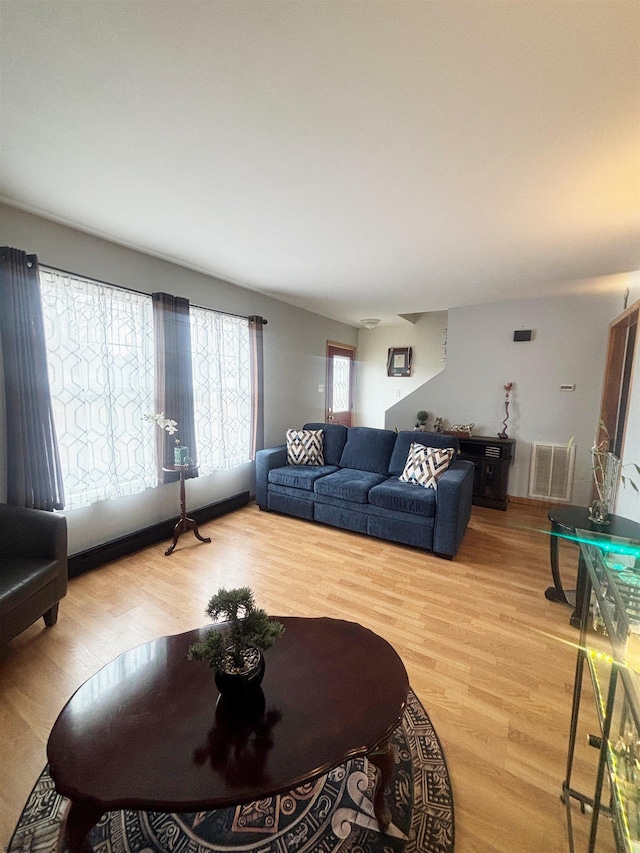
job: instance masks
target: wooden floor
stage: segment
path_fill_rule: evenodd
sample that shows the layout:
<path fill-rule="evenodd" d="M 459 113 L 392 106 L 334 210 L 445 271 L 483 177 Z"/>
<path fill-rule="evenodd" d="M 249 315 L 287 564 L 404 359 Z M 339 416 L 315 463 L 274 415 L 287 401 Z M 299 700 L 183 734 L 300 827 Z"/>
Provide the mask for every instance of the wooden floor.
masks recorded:
<path fill-rule="evenodd" d="M 71 580 L 56 627 L 45 629 L 41 620 L 0 651 L 0 848 L 7 844 L 23 805 L 46 760 L 46 741 L 55 718 L 76 687 L 121 652 L 156 636 L 184 631 L 206 622 L 203 612 L 208 599 L 219 587 L 252 586 L 258 603 L 272 614 L 338 617 L 358 621 L 388 639 L 403 659 L 413 688 L 430 715 L 444 747 L 453 786 L 456 824 L 456 853 L 551 853 L 568 850 L 564 809 L 559 797 L 565 766 L 577 633 L 568 623 L 570 608 L 547 601 L 542 593 L 550 583 L 546 510 L 512 505 L 507 512 L 474 507 L 471 523 L 457 558 L 451 563 L 415 549 L 261 511 L 251 505 L 200 528 L 214 540 L 206 545 L 185 533 L 172 556 L 164 557 L 164 542 Z M 575 545 L 561 543 L 561 565 L 570 574 L 578 561 Z M 584 775 L 589 780 L 596 753 L 585 749 Z M 575 819 L 581 840 L 589 820 L 577 813 Z"/>

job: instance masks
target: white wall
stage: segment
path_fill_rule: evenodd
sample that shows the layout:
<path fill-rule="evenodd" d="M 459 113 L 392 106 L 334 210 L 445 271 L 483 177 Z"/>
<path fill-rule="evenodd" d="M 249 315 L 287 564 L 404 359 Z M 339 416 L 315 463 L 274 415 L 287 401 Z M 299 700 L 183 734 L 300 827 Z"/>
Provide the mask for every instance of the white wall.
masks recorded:
<path fill-rule="evenodd" d="M 356 418 L 358 425 L 381 428 L 385 427 L 385 413 L 392 406 L 409 395 L 442 370 L 444 366 L 442 362 L 444 331 L 447 327 L 447 312 L 430 312 L 422 315 L 415 324 L 402 319 L 399 325 L 378 327 L 371 330 L 360 329 L 358 333 Z M 408 377 L 387 377 L 387 356 L 389 347 L 410 347 L 413 351 L 412 375 Z M 418 405 L 413 415 L 414 419 L 418 410 L 425 407 Z"/>
<path fill-rule="evenodd" d="M 256 293 L 0 204 L 0 232 L 2 243 L 37 254 L 41 263 L 144 292 L 164 291 L 189 298 L 196 305 L 243 315 L 261 314 L 269 321 L 264 330 L 265 446 L 283 443 L 286 428 L 301 425 L 306 421 L 324 421 L 324 395 L 318 392 L 318 385 L 325 383 L 326 340 L 356 345 L 357 332 L 355 328 L 288 305 Z M 101 502 L 85 509 L 67 512 L 69 532 L 69 552 L 74 553 L 163 520 L 175 517 L 178 513 L 178 484 L 168 484 L 125 499 Z M 254 490 L 254 464 L 248 464 L 239 468 L 190 481 L 187 485 L 189 509 L 195 509 L 242 491 Z M 0 499 L 6 500 L 6 457 L 0 450 Z M 0 374 L 0 428 L 4 425 L 6 415 L 2 379 Z"/>
<path fill-rule="evenodd" d="M 573 436 L 576 447 L 576 477 L 572 502 L 583 505 L 589 503 L 590 481 L 590 451 L 599 415 L 609 323 L 622 310 L 621 293 L 602 294 L 514 301 L 458 308 L 449 310 L 446 369 L 418 391 L 391 409 L 386 416 L 386 427 L 412 428 L 418 399 L 421 407 L 444 418 L 446 424 L 475 422 L 474 434 L 495 436 L 501 431 L 504 414 L 504 383 L 514 381 L 507 432 L 517 440 L 515 459 L 509 482 L 509 494 L 527 497 L 531 443 L 535 440 L 564 444 Z M 532 342 L 513 342 L 513 332 L 520 329 L 533 329 Z M 575 391 L 560 391 L 560 384 L 575 384 Z"/>

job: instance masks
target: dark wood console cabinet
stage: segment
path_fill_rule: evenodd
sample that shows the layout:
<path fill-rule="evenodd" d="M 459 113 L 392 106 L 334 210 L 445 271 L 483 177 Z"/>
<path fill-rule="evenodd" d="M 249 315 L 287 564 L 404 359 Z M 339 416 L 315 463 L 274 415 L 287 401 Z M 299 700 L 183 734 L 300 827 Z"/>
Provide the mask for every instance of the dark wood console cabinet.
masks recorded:
<path fill-rule="evenodd" d="M 473 504 L 502 510 L 506 510 L 508 501 L 508 488 L 509 468 L 513 460 L 515 449 L 515 439 L 503 439 L 484 436 L 458 436 L 459 442 L 459 458 L 473 462 L 474 468 Z"/>

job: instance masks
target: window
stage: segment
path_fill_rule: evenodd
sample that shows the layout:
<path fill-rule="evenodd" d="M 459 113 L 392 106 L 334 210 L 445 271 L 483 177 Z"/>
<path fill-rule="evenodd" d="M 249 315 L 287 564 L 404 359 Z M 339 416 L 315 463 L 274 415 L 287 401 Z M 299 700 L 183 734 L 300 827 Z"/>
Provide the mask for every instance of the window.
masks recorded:
<path fill-rule="evenodd" d="M 352 359 L 345 356 L 333 355 L 333 403 L 332 408 L 334 412 L 347 412 L 350 408 L 350 371 Z"/>
<path fill-rule="evenodd" d="M 75 509 L 97 501 L 135 494 L 158 484 L 154 454 L 156 436 L 152 425 L 143 419 L 143 414 L 157 411 L 154 399 L 154 331 L 152 297 L 40 266 L 40 276 L 51 395 L 68 509 Z M 189 306 L 192 346 L 192 362 L 196 442 L 195 453 L 202 476 L 241 465 L 251 460 L 251 429 L 252 413 L 250 329 L 248 319 Z"/>
<path fill-rule="evenodd" d="M 252 405 L 251 386 L 249 321 L 245 318 L 228 315 L 190 305 L 193 383 L 197 456 L 201 474 L 209 474 L 216 470 L 233 468 L 251 460 L 251 411 Z"/>
<path fill-rule="evenodd" d="M 154 456 L 154 436 L 141 414 L 154 410 L 152 297 L 41 267 L 40 276 L 51 393 L 66 497 L 66 508 L 75 509 L 101 500 L 134 494 L 157 484 Z"/>

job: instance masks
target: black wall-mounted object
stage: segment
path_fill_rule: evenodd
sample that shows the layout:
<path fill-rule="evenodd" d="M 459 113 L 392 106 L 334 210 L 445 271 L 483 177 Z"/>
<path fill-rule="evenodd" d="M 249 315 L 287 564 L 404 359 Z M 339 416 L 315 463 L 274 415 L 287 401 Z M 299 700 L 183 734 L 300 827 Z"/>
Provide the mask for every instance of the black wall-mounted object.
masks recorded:
<path fill-rule="evenodd" d="M 518 330 L 514 331 L 514 335 L 513 340 L 517 342 L 524 341 L 530 341 L 532 337 L 532 330 Z"/>

